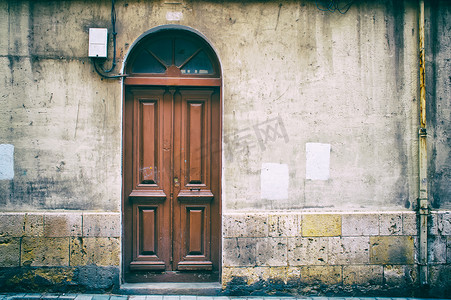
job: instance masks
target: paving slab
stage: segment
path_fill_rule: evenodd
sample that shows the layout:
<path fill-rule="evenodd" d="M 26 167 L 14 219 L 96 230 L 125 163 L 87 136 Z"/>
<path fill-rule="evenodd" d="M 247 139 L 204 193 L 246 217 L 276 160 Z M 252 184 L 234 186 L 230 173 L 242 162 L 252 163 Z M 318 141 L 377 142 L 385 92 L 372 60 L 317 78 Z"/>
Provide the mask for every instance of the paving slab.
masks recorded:
<path fill-rule="evenodd" d="M 96 295 L 92 297 L 91 300 L 109 300 L 111 296 L 109 295 Z"/>
<path fill-rule="evenodd" d="M 77 300 L 91 300 L 93 296 L 95 296 L 94 294 L 90 295 L 92 294 L 80 294 L 74 299 Z"/>
<path fill-rule="evenodd" d="M 149 296 L 146 296 L 146 300 L 163 300 L 163 296 L 157 295 L 153 295 Z"/>

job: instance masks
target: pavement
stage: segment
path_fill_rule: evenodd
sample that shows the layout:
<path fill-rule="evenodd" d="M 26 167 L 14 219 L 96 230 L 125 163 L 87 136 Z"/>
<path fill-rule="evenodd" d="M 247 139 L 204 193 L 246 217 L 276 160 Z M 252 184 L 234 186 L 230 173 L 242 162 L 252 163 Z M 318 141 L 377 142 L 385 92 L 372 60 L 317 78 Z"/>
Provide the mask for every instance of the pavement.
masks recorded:
<path fill-rule="evenodd" d="M 0 296 L 0 300 L 10 300 L 14 299 L 31 300 L 80 300 L 299 300 L 297 299 L 306 300 L 431 300 L 433 299 L 421 298 L 400 298 L 378 297 L 293 297 L 261 296 L 197 296 L 175 295 L 169 295 L 165 296 L 157 295 L 124 295 L 102 294 L 60 294 L 18 293 L 2 293 Z"/>

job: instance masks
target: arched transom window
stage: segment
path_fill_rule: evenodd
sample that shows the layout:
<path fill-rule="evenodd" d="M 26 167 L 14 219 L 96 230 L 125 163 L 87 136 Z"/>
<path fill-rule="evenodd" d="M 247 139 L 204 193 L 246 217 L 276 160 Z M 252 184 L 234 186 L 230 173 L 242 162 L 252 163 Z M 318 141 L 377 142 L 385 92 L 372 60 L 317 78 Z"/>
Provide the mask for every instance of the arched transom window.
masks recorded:
<path fill-rule="evenodd" d="M 220 78 L 219 64 L 213 51 L 209 45 L 198 37 L 190 32 L 177 30 L 166 30 L 146 38 L 136 45 L 127 64 L 127 75 L 137 77 L 143 76 L 148 77 L 183 77 L 206 78 Z"/>

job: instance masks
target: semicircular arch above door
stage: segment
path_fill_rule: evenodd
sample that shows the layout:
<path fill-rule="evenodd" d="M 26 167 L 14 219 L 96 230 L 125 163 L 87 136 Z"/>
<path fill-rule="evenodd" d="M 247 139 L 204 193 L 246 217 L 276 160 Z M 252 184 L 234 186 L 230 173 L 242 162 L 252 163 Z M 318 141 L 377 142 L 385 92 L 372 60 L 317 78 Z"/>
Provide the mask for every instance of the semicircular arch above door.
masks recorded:
<path fill-rule="evenodd" d="M 219 62 L 215 52 L 210 45 L 193 32 L 177 29 L 162 30 L 143 38 L 135 45 L 128 56 L 125 71 L 127 73 L 126 84 L 149 84 L 147 83 L 165 84 L 165 79 L 174 78 L 181 79 L 180 84 L 172 84 L 174 80 L 170 81 L 170 85 L 220 85 L 221 72 Z"/>

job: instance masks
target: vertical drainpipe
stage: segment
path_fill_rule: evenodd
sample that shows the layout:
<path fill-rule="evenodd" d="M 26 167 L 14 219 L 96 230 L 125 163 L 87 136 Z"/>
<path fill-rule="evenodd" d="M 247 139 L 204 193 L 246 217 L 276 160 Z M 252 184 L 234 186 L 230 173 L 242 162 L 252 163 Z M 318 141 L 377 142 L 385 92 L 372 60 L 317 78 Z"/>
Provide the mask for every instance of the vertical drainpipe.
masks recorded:
<path fill-rule="evenodd" d="M 419 253 L 420 283 L 422 287 L 428 284 L 428 246 L 427 242 L 428 236 L 427 220 L 429 215 L 428 196 L 427 167 L 427 143 L 426 120 L 426 101 L 425 78 L 425 50 L 424 43 L 425 39 L 424 18 L 424 0 L 419 0 L 419 51 L 420 91 L 420 117 L 419 140 L 419 201 L 418 205 L 419 221 L 419 240 L 420 246 Z"/>

